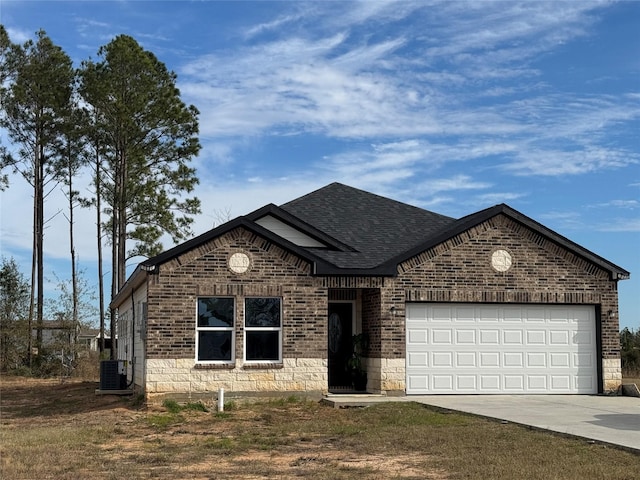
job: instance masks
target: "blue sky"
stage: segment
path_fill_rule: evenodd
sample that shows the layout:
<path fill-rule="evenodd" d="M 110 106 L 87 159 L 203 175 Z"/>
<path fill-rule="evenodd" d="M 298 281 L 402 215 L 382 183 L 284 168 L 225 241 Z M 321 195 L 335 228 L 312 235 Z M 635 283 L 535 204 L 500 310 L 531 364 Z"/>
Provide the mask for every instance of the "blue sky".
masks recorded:
<path fill-rule="evenodd" d="M 267 203 L 281 204 L 335 180 L 456 218 L 504 202 L 632 273 L 631 280 L 619 282 L 621 327 L 640 328 L 640 32 L 640 2 L 438 2 L 278 2 L 0 1 L 0 19 L 14 42 L 24 42 L 41 28 L 79 64 L 118 34 L 129 34 L 176 73 L 183 100 L 199 108 L 202 152 L 194 162 L 201 182 L 195 194 L 202 200 L 203 212 L 195 221 L 194 233 L 202 233 L 226 218 L 245 214 Z M 29 188 L 16 176 L 9 190 L 1 194 L 2 255 L 15 257 L 27 273 L 30 259 L 31 203 Z M 55 276 L 68 277 L 67 226 L 62 213 L 64 198 L 56 188 L 47 200 L 49 220 L 45 234 L 46 275 L 55 291 Z M 86 210 L 77 222 L 80 261 L 90 282 L 95 278 L 94 213 Z"/>

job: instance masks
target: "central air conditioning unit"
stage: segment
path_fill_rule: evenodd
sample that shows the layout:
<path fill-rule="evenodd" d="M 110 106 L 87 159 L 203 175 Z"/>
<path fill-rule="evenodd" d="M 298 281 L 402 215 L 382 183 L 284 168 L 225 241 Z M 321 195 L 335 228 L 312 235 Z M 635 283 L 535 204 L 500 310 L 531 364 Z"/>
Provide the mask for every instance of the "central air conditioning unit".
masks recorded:
<path fill-rule="evenodd" d="M 127 379 L 125 365 L 125 360 L 103 360 L 100 364 L 100 390 L 125 390 L 127 386 Z"/>

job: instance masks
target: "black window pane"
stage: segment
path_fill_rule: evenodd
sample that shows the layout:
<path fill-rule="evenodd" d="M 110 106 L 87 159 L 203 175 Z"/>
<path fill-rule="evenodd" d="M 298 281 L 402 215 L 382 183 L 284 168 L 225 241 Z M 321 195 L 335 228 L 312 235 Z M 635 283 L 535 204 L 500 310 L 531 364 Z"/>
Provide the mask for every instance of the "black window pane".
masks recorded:
<path fill-rule="evenodd" d="M 246 360 L 251 361 L 279 361 L 279 332 L 273 331 L 246 331 Z"/>
<path fill-rule="evenodd" d="M 198 360 L 201 361 L 209 360 L 226 361 L 231 361 L 232 347 L 232 332 L 228 331 L 202 331 L 198 333 Z"/>
<path fill-rule="evenodd" d="M 280 298 L 247 298 L 245 301 L 245 323 L 247 327 L 280 327 Z"/>
<path fill-rule="evenodd" d="M 234 298 L 220 298 L 212 297 L 210 298 L 202 298 L 198 299 L 198 327 L 233 327 L 234 323 Z"/>

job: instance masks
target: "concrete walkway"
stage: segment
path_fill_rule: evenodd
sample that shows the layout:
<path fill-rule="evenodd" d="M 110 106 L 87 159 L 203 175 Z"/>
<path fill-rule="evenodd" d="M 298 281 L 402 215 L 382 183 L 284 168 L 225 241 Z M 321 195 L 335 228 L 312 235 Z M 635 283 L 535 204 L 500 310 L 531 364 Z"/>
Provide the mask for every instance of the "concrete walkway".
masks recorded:
<path fill-rule="evenodd" d="M 446 395 L 389 397 L 370 395 L 347 396 L 331 395 L 324 400 L 337 408 L 353 406 L 365 406 L 373 403 L 395 401 L 413 401 L 442 408 L 525 425 L 624 447 L 640 453 L 640 398 L 617 396 L 564 395 Z"/>

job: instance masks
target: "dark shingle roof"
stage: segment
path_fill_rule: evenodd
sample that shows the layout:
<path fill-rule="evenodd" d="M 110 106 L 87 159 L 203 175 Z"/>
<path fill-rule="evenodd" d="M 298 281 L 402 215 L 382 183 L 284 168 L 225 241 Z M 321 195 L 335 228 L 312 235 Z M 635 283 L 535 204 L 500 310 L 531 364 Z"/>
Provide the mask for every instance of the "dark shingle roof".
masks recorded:
<path fill-rule="evenodd" d="M 610 272 L 612 279 L 629 279 L 629 272 L 611 263 L 504 204 L 497 205 L 459 219 L 448 217 L 338 183 L 333 183 L 280 206 L 269 204 L 245 216 L 239 217 L 141 263 L 117 296 L 123 295 L 127 285 L 131 288 L 143 278 L 142 272 L 151 272 L 163 263 L 236 228 L 244 228 L 312 263 L 314 273 L 321 275 L 396 275 L 398 264 L 497 215 L 503 214 L 537 232 L 553 242 Z M 324 244 L 327 248 L 301 247 L 255 222 L 266 216 L 272 216 Z"/>
<path fill-rule="evenodd" d="M 357 269 L 371 269 L 418 245 L 438 232 L 455 223 L 455 219 L 431 212 L 400 202 L 338 183 L 334 183 L 280 206 L 281 209 L 350 247 L 355 251 L 315 250 L 315 254 L 340 268 Z"/>

